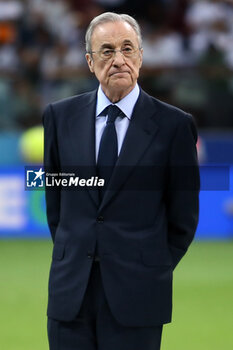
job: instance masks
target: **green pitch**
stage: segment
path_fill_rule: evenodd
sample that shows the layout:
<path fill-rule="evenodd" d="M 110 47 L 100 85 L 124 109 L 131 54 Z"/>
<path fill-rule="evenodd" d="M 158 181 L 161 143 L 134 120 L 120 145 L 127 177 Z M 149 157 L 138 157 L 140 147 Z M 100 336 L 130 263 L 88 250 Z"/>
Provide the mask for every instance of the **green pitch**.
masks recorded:
<path fill-rule="evenodd" d="M 174 296 L 173 323 L 164 327 L 162 346 L 162 350 L 226 350 L 233 349 L 233 242 L 195 242 L 174 273 Z M 47 284 L 52 245 L 49 241 L 0 241 L 0 350 L 48 350 L 46 327 Z"/>

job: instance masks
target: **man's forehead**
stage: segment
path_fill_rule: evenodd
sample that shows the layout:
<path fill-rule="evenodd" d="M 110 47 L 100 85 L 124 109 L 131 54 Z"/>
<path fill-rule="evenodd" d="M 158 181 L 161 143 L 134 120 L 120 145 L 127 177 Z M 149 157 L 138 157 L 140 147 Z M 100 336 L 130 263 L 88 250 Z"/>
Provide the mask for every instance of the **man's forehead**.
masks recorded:
<path fill-rule="evenodd" d="M 94 30 L 92 36 L 92 42 L 101 41 L 101 43 L 105 42 L 109 42 L 109 43 L 113 40 L 122 41 L 122 42 L 127 40 L 129 41 L 133 41 L 137 40 L 137 35 L 136 33 L 129 23 L 121 21 L 117 21 L 119 22 L 108 22 L 101 24 L 98 25 Z"/>

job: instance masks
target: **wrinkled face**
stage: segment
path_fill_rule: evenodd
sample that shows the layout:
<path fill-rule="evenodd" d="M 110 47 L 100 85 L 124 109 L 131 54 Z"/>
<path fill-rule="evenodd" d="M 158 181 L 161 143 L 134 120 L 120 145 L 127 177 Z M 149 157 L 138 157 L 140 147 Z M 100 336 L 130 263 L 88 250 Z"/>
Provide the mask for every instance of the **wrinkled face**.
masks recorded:
<path fill-rule="evenodd" d="M 101 85 L 104 92 L 118 91 L 124 95 L 128 94 L 136 84 L 142 62 L 142 49 L 139 49 L 139 44 L 137 35 L 133 28 L 126 22 L 118 21 L 120 22 L 109 22 L 99 25 L 94 29 L 92 37 L 92 50 L 94 53 L 85 55 L 91 72 L 95 74 Z M 125 57 L 121 52 L 117 51 L 113 57 L 109 59 L 104 59 L 99 53 L 109 49 L 120 50 L 133 50 L 134 54 L 129 57 Z"/>

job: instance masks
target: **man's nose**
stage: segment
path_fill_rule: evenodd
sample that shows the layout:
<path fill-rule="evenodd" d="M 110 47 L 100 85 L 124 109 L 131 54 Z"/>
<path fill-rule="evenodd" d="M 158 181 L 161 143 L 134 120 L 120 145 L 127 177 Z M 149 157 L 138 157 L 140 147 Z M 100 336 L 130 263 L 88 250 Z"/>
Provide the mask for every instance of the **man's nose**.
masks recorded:
<path fill-rule="evenodd" d="M 125 59 L 124 56 L 120 50 L 116 50 L 114 56 L 113 61 L 113 65 L 118 66 L 118 67 L 124 64 L 125 63 Z"/>

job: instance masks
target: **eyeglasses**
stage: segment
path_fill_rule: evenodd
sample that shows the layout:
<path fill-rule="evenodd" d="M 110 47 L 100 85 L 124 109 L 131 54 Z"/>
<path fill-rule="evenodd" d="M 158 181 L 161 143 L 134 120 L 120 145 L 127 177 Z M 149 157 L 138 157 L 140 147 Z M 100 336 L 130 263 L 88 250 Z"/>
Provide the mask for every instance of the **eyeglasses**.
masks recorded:
<path fill-rule="evenodd" d="M 97 53 L 101 59 L 106 61 L 112 59 L 114 56 L 115 58 L 116 53 L 119 52 L 125 57 L 127 58 L 131 58 L 138 50 L 141 50 L 141 48 L 137 48 L 137 49 L 130 47 L 126 47 L 120 50 L 110 49 L 102 49 L 98 51 L 92 51 L 88 53 L 92 54 L 93 53 Z"/>

